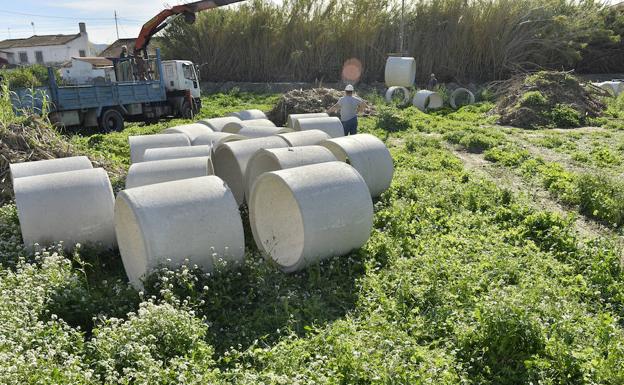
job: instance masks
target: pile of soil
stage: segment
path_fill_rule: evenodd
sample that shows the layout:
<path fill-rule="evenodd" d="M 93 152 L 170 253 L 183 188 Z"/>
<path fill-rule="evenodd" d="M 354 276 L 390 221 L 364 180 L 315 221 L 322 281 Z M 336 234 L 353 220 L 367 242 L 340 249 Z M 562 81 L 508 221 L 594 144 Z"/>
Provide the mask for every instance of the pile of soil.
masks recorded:
<path fill-rule="evenodd" d="M 599 116 L 605 107 L 600 96 L 605 96 L 604 91 L 590 85 L 583 84 L 579 79 L 567 72 L 543 71 L 532 74 L 517 76 L 498 85 L 496 92 L 500 97 L 493 113 L 500 115 L 500 124 L 523 128 L 535 128 L 578 127 L 586 124 L 587 118 Z"/>
<path fill-rule="evenodd" d="M 306 90 L 300 89 L 291 91 L 283 95 L 273 109 L 268 114 L 268 118 L 278 125 L 284 125 L 289 114 L 312 113 L 324 112 L 329 108 L 333 106 L 345 92 L 329 88 L 315 88 Z M 363 116 L 373 115 L 375 111 L 371 108 L 364 111 Z"/>
<path fill-rule="evenodd" d="M 0 204 L 5 204 L 14 198 L 9 165 L 13 163 L 51 159 L 81 155 L 68 141 L 45 122 L 34 116 L 19 124 L 0 125 Z M 122 172 L 103 159 L 91 159 L 94 167 L 103 167 L 114 176 Z"/>

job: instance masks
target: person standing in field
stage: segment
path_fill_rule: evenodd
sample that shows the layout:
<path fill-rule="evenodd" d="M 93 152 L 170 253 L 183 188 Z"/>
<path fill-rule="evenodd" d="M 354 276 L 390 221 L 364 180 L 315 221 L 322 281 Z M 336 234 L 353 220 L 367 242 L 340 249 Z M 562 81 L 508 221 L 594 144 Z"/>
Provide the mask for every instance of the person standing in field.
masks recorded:
<path fill-rule="evenodd" d="M 340 117 L 344 130 L 345 136 L 357 134 L 358 122 L 358 114 L 366 105 L 365 101 L 357 96 L 354 96 L 354 87 L 350 84 L 345 87 L 345 96 L 341 97 L 335 105 L 330 108 L 327 112 L 330 113 L 336 112 L 339 108 L 340 112 Z"/>

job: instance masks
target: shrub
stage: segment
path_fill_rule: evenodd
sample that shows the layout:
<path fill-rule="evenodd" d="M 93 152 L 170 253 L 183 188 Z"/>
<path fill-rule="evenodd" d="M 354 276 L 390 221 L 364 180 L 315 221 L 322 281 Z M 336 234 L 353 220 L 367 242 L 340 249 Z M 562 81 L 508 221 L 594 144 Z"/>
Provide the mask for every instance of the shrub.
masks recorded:
<path fill-rule="evenodd" d="M 407 130 L 411 127 L 411 123 L 408 117 L 405 116 L 404 112 L 392 106 L 380 106 L 378 110 L 377 119 L 377 126 L 383 129 L 388 132 L 394 132 Z"/>
<path fill-rule="evenodd" d="M 480 133 L 469 133 L 461 138 L 459 142 L 460 145 L 467 149 L 467 151 L 474 153 L 481 153 L 500 144 L 500 140 L 495 137 Z"/>
<path fill-rule="evenodd" d="M 602 174 L 581 174 L 577 182 L 577 187 L 580 211 L 586 215 L 600 219 L 614 226 L 620 226 L 624 224 L 624 183 L 621 182 Z"/>
<path fill-rule="evenodd" d="M 582 120 L 580 113 L 573 106 L 562 104 L 557 104 L 550 112 L 550 116 L 555 126 L 563 128 L 567 128 L 580 127 Z"/>
<path fill-rule="evenodd" d="M 519 101 L 521 106 L 542 106 L 548 104 L 548 99 L 539 91 L 528 91 L 522 95 Z"/>

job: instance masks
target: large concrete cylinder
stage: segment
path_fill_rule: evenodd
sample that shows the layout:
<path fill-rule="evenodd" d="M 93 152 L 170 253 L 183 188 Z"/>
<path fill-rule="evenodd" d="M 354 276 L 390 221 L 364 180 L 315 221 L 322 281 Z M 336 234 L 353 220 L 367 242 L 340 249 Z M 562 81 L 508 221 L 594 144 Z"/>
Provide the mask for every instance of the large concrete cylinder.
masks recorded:
<path fill-rule="evenodd" d="M 130 136 L 129 140 L 131 159 L 131 163 L 135 163 L 142 162 L 145 150 L 153 148 L 173 147 L 186 146 L 190 146 L 190 139 L 184 134 L 161 134 L 157 135 Z"/>
<path fill-rule="evenodd" d="M 349 163 L 352 166 L 360 173 L 368 186 L 372 197 L 376 197 L 380 195 L 389 188 L 392 180 L 394 168 L 392 158 L 389 151 L 383 142 L 375 136 L 368 134 L 359 134 L 351 136 L 331 139 L 319 144 L 331 150 L 338 160 Z"/>
<path fill-rule="evenodd" d="M 221 131 L 223 132 L 236 134 L 245 127 L 275 127 L 275 124 L 269 120 L 265 119 L 255 119 L 253 120 L 249 120 L 237 122 L 231 122 L 224 125 Z"/>
<path fill-rule="evenodd" d="M 436 92 L 431 91 L 427 90 L 418 90 L 414 96 L 413 101 L 413 105 L 420 110 L 424 112 L 431 109 L 437 109 L 443 107 L 443 100 L 440 94 Z"/>
<path fill-rule="evenodd" d="M 218 132 L 222 131 L 223 126 L 224 126 L 228 123 L 234 122 L 238 122 L 242 121 L 239 118 L 231 116 L 226 117 L 214 118 L 208 119 L 204 119 L 197 122 L 198 123 L 203 124 L 207 126 L 213 130 L 213 131 Z"/>
<path fill-rule="evenodd" d="M 55 173 L 87 169 L 91 169 L 93 168 L 90 160 L 84 156 L 79 156 L 73 157 L 44 160 L 10 164 L 11 177 L 13 181 L 18 178 Z"/>
<path fill-rule="evenodd" d="M 241 205 L 244 201 L 244 195 L 245 191 L 244 182 L 245 174 L 249 160 L 259 149 L 281 148 L 289 146 L 285 140 L 276 136 L 257 138 L 233 142 L 225 143 L 219 146 L 215 151 L 213 159 L 213 165 L 216 175 L 223 179 L 227 184 L 231 190 L 238 204 Z"/>
<path fill-rule="evenodd" d="M 373 204 L 366 184 L 357 171 L 342 161 L 310 165 L 265 173 L 258 178 L 253 187 L 249 201 L 249 214 L 251 227 L 255 241 L 259 249 L 269 256 L 286 272 L 297 271 L 312 263 L 329 257 L 343 255 L 364 245 L 370 236 L 373 218 Z"/>
<path fill-rule="evenodd" d="M 153 184 L 198 177 L 213 175 L 214 173 L 210 157 L 194 157 L 192 158 L 171 159 L 143 162 L 137 163 L 130 166 L 126 180 L 126 189 L 138 187 Z"/>
<path fill-rule="evenodd" d="M 247 126 L 240 129 L 237 133 L 237 135 L 243 136 L 247 138 L 256 138 L 276 135 L 286 133 L 292 132 L 292 130 L 288 128 L 282 127 L 274 127 L 252 126 Z"/>
<path fill-rule="evenodd" d="M 290 114 L 287 119 L 286 126 L 286 127 L 290 128 L 295 129 L 296 125 L 296 121 L 300 119 L 314 118 L 321 117 L 328 117 L 330 116 L 326 113 L 304 113 L 300 114 Z"/>
<path fill-rule="evenodd" d="M 296 125 L 295 130 L 299 131 L 312 130 L 319 130 L 323 131 L 329 135 L 333 138 L 344 136 L 344 129 L 342 123 L 339 118 L 333 117 L 322 117 L 320 118 L 314 118 L 300 119 L 296 121 Z"/>
<path fill-rule="evenodd" d="M 179 133 L 184 134 L 188 137 L 191 142 L 196 138 L 201 135 L 206 134 L 213 132 L 214 131 L 205 124 L 197 123 L 193 123 L 191 124 L 182 125 L 169 128 L 162 131 L 163 134 L 170 134 Z"/>
<path fill-rule="evenodd" d="M 307 146 L 312 145 L 316 145 L 323 141 L 323 140 L 330 139 L 330 135 L 323 131 L 319 130 L 308 130 L 304 131 L 298 131 L 276 135 L 282 138 L 287 142 L 290 147 Z"/>
<path fill-rule="evenodd" d="M 254 182 L 260 175 L 266 172 L 275 171 L 290 168 L 298 167 L 306 165 L 338 161 L 330 150 L 322 146 L 304 146 L 298 147 L 267 149 L 258 150 L 249 161 L 245 175 L 246 197 L 250 196 L 251 190 Z"/>
<path fill-rule="evenodd" d="M 96 168 L 17 178 L 14 182 L 15 198 L 22 235 L 25 245 L 28 249 L 36 243 L 43 246 L 62 241 L 66 249 L 71 249 L 76 243 L 87 244 L 99 244 L 106 247 L 114 247 L 116 243 L 113 222 L 114 195 L 107 173 L 103 168 Z"/>
<path fill-rule="evenodd" d="M 470 105 L 475 103 L 475 97 L 473 93 L 469 90 L 464 88 L 456 88 L 451 94 L 449 99 L 449 103 L 452 108 L 456 109 L 463 105 Z M 457 101 L 460 96 L 465 96 L 467 99 L 465 103 L 461 104 L 457 102 Z"/>
<path fill-rule="evenodd" d="M 155 148 L 146 150 L 143 157 L 144 162 L 161 160 L 172 159 L 189 158 L 196 157 L 211 156 L 212 147 L 208 145 L 202 145 L 200 146 L 177 147 Z"/>
<path fill-rule="evenodd" d="M 262 119 L 267 119 L 266 115 L 261 111 L 256 109 L 253 109 L 249 110 L 245 110 L 232 113 L 228 114 L 229 117 L 236 117 L 244 121 Z"/>
<path fill-rule="evenodd" d="M 389 57 L 386 62 L 385 71 L 385 83 L 387 87 L 397 86 L 406 87 L 411 87 L 414 85 L 416 74 L 416 62 L 414 57 Z"/>
<path fill-rule="evenodd" d="M 410 91 L 405 87 L 397 86 L 393 86 L 388 88 L 385 95 L 385 99 L 388 104 L 392 104 L 394 101 L 394 96 L 397 91 L 399 91 L 403 94 L 403 98 L 402 102 L 398 103 L 399 106 L 407 106 L 410 102 Z"/>
<path fill-rule="evenodd" d="M 244 237 L 242 224 L 237 205 L 230 191 L 222 180 L 214 176 L 201 177 L 168 182 L 128 189 L 119 193 L 115 205 L 115 229 L 125 270 L 131 284 L 138 289 L 142 286 L 141 279 L 160 264 L 175 268 L 185 263 L 188 258 L 188 265 L 197 265 L 206 272 L 212 271 L 216 259 L 222 259 L 231 263 L 241 263 L 244 257 Z"/>
<path fill-rule="evenodd" d="M 205 145 L 210 145 L 214 149 L 220 145 L 220 144 L 225 143 L 232 141 L 242 140 L 246 138 L 239 135 L 229 133 L 219 132 L 211 132 L 213 133 L 201 135 L 194 140 L 193 139 L 192 146 Z"/>

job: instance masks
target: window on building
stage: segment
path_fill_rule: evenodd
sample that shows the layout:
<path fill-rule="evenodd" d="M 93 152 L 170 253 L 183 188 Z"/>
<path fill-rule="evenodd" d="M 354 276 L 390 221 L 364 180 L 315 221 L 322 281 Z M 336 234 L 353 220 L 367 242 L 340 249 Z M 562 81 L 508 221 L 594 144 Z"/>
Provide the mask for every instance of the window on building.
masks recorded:
<path fill-rule="evenodd" d="M 85 50 L 79 50 L 79 56 L 82 57 L 86 57 L 86 53 Z"/>
<path fill-rule="evenodd" d="M 28 63 L 28 57 L 27 52 L 19 52 L 19 60 L 21 64 L 25 64 Z"/>
<path fill-rule="evenodd" d="M 42 64 L 44 62 L 43 55 L 42 51 L 35 51 L 36 64 L 37 63 Z"/>

